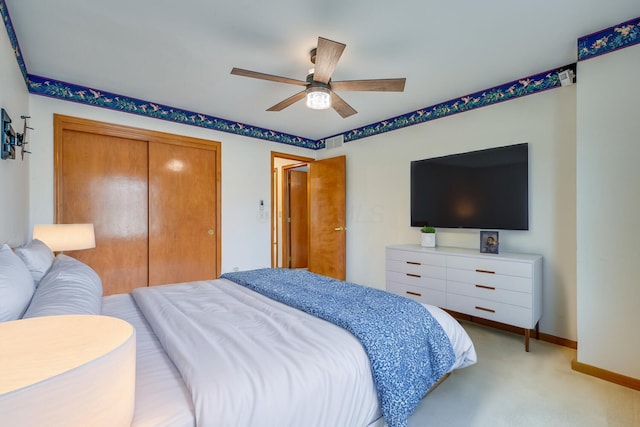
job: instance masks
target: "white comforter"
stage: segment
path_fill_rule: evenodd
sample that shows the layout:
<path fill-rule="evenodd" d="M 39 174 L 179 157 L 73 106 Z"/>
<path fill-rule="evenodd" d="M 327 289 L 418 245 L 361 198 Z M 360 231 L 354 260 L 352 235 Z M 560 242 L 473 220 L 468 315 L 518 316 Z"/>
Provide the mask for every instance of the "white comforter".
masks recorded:
<path fill-rule="evenodd" d="M 328 322 L 272 300 L 225 279 L 141 288 L 133 291 L 134 299 L 183 378 L 192 396 L 197 424 L 201 426 L 358 426 L 383 425 L 369 361 L 359 341 L 349 332 Z M 452 343 L 456 357 L 452 370 L 476 363 L 476 355 L 472 342 L 457 321 L 437 307 L 425 306 L 442 326 Z"/>
<path fill-rule="evenodd" d="M 192 395 L 198 426 L 367 426 L 380 417 L 376 389 L 373 383 L 369 361 L 358 340 L 346 330 L 255 293 L 224 279 L 212 281 L 137 289 L 133 293 L 136 302 L 183 377 Z"/>

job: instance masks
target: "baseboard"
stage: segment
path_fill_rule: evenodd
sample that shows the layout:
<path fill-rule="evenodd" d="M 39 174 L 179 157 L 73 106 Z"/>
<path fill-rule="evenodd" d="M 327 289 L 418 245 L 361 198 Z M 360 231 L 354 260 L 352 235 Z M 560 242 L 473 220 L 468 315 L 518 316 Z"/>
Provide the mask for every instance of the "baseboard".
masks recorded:
<path fill-rule="evenodd" d="M 640 391 L 640 379 L 626 376 L 603 369 L 576 361 L 574 358 L 571 363 L 572 370 L 592 376 L 617 384 Z"/>
<path fill-rule="evenodd" d="M 524 336 L 524 329 L 510 325 L 481 318 L 449 310 L 445 310 L 454 317 L 460 319 L 492 327 L 501 330 Z M 577 341 L 572 340 L 543 333 L 539 333 L 539 340 L 566 347 L 576 350 L 577 348 Z M 535 339 L 535 332 L 530 336 Z"/>
<path fill-rule="evenodd" d="M 640 379 L 630 377 L 579 362 L 573 358 L 571 364 L 571 368 L 575 371 L 636 390 L 640 390 Z M 472 316 L 450 310 L 445 310 L 455 318 L 464 320 L 524 336 L 524 329 L 505 324 Z M 577 350 L 577 341 L 570 340 L 548 334 L 540 333 L 538 338 L 543 341 Z M 530 336 L 535 339 L 535 332 Z"/>
<path fill-rule="evenodd" d="M 539 339 L 543 341 L 570 348 L 576 350 L 577 350 L 577 341 L 570 340 L 563 338 L 543 333 L 539 333 Z"/>

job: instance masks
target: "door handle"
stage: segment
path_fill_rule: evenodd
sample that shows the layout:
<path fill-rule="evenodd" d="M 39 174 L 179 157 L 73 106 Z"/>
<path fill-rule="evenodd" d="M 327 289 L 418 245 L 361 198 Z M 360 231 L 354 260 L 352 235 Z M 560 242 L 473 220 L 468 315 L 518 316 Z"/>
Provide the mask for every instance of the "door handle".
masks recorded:
<path fill-rule="evenodd" d="M 335 230 L 333 231 L 346 231 L 346 227 L 337 227 L 333 229 Z"/>

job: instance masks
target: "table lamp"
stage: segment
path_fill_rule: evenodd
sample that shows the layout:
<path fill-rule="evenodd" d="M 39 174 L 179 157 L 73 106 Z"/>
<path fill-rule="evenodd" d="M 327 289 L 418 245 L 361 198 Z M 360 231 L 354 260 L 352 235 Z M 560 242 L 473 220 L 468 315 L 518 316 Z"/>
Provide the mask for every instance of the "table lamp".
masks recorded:
<path fill-rule="evenodd" d="M 93 224 L 35 224 L 33 234 L 33 239 L 38 239 L 44 243 L 54 252 L 59 252 L 95 248 L 95 236 Z"/>
<path fill-rule="evenodd" d="M 133 416 L 135 403 L 135 386 L 136 352 L 135 331 L 131 325 L 121 319 L 97 315 L 60 315 L 24 319 L 0 323 L 0 424 L 8 426 L 41 426 L 72 427 L 79 426 L 130 427 Z"/>

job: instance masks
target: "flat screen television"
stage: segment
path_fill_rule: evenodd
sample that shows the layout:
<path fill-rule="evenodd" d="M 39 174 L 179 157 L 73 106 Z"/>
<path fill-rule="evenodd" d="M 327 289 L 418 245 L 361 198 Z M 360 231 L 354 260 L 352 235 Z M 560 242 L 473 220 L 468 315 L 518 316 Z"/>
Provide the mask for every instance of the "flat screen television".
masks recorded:
<path fill-rule="evenodd" d="M 517 230 L 528 230 L 528 143 L 519 144 L 414 161 L 411 162 L 411 226 L 418 227 L 429 225 L 436 227 Z"/>

